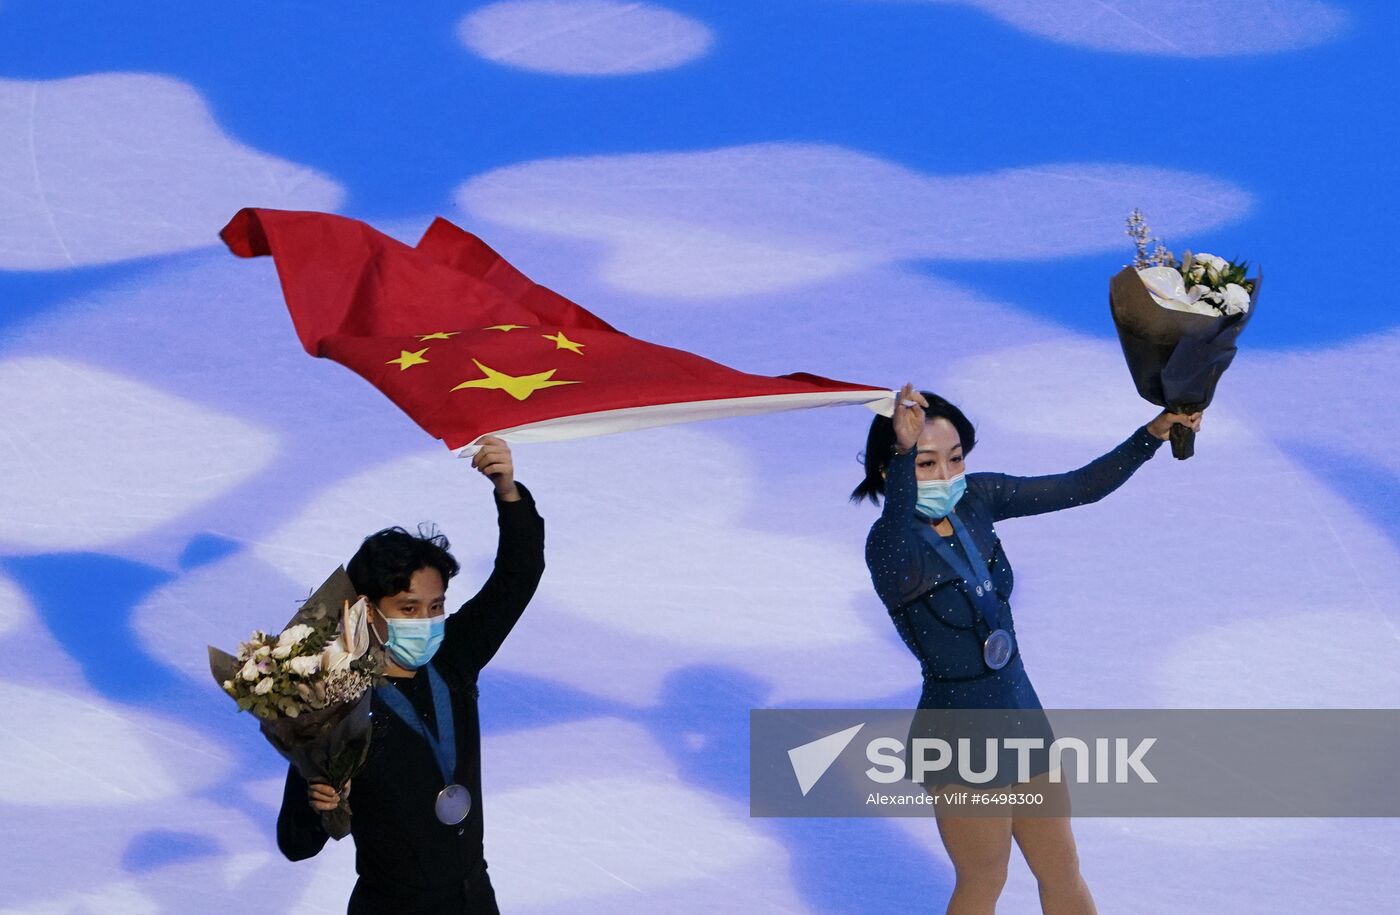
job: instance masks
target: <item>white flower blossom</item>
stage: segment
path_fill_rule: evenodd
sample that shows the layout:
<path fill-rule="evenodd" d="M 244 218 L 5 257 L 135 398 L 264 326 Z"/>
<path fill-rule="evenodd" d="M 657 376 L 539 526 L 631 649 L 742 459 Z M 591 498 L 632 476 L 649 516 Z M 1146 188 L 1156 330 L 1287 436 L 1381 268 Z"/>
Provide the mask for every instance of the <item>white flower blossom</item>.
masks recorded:
<path fill-rule="evenodd" d="M 1194 259 L 1199 263 L 1203 263 L 1212 271 L 1218 274 L 1222 274 L 1229 269 L 1229 264 L 1225 259 L 1209 254 L 1201 253 L 1194 255 Z"/>
<path fill-rule="evenodd" d="M 1219 315 L 1217 308 L 1211 304 L 1209 286 L 1195 285 L 1188 290 L 1180 271 L 1170 267 L 1155 267 L 1137 271 L 1153 300 L 1164 308 L 1215 317 Z"/>
<path fill-rule="evenodd" d="M 278 647 L 298 645 L 308 636 L 314 632 L 314 627 L 304 624 L 297 624 L 283 631 L 279 637 L 277 644 Z"/>
<path fill-rule="evenodd" d="M 271 657 L 278 660 L 284 660 L 290 656 L 292 649 L 292 645 L 280 645 L 271 651 Z"/>
<path fill-rule="evenodd" d="M 238 674 L 245 680 L 250 681 L 258 679 L 259 675 L 256 658 L 250 658 L 244 665 Z"/>
<path fill-rule="evenodd" d="M 1226 284 L 1223 294 L 1223 311 L 1228 315 L 1238 314 L 1248 310 L 1250 303 L 1250 294 L 1241 286 L 1234 283 Z"/>
<path fill-rule="evenodd" d="M 288 666 L 294 674 L 304 677 L 308 677 L 313 675 L 319 670 L 320 664 L 320 659 L 316 656 L 303 656 L 290 659 Z"/>
<path fill-rule="evenodd" d="M 265 677 L 259 681 L 253 688 L 253 692 L 257 695 L 265 695 L 272 690 L 274 683 L 273 677 Z"/>
<path fill-rule="evenodd" d="M 327 644 L 319 658 L 321 668 L 328 672 L 349 670 L 351 662 L 356 659 L 350 652 L 346 651 L 339 638 Z"/>

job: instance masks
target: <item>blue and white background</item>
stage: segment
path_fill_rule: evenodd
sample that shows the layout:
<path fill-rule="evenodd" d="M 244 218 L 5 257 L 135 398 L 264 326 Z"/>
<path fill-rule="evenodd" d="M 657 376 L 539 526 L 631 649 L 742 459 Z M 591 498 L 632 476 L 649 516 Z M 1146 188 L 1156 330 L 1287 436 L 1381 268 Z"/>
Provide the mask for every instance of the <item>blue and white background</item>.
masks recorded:
<path fill-rule="evenodd" d="M 488 572 L 495 538 L 489 485 L 351 373 L 299 350 L 269 261 L 239 261 L 220 248 L 215 233 L 240 206 L 336 210 L 413 241 L 436 213 L 479 233 L 521 268 L 629 332 L 764 374 L 800 370 L 893 387 L 911 379 L 963 405 L 980 429 L 969 468 L 1033 474 L 1074 468 L 1115 445 L 1156 412 L 1134 393 L 1107 314 L 1107 278 L 1132 256 L 1122 218 L 1137 205 L 1171 245 L 1258 261 L 1267 275 L 1260 307 L 1188 463 L 1160 454 L 1104 503 L 1001 526 L 1018 577 L 1017 616 L 1029 672 L 1048 707 L 1393 707 L 1400 703 L 1400 442 L 1393 400 L 1400 383 L 1400 327 L 1395 318 L 1397 6 L 1385 0 L 768 0 L 758 3 L 549 0 L 211 4 L 0 1 L 0 822 L 0 911 L 33 913 L 342 912 L 354 875 L 349 841 L 297 865 L 280 859 L 272 834 L 285 766 L 208 677 L 204 645 L 232 646 L 255 627 L 276 624 L 374 529 L 433 520 L 465 564 L 448 600 L 464 601 Z M 506 911 L 546 913 L 942 911 L 952 872 L 930 820 L 760 821 L 747 817 L 747 717 L 750 707 L 913 706 L 919 674 L 870 588 L 861 550 L 873 510 L 847 505 L 870 413 L 846 407 L 516 448 L 516 464 L 548 522 L 548 570 L 538 597 L 482 680 L 488 861 Z M 1394 820 L 1083 820 L 1075 821 L 1085 875 L 1104 913 L 1294 913 L 1380 911 L 1400 893 Z M 1014 854 L 1004 911 L 1037 912 L 1034 878 Z"/>

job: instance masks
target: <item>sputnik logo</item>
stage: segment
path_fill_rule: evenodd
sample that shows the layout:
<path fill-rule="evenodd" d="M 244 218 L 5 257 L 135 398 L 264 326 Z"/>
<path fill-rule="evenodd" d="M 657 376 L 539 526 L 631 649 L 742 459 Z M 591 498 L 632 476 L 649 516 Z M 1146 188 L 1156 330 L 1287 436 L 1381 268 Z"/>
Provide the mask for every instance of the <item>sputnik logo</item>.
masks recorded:
<path fill-rule="evenodd" d="M 814 785 L 826 772 L 864 726 L 860 724 L 788 750 L 788 755 L 802 794 L 805 797 Z"/>

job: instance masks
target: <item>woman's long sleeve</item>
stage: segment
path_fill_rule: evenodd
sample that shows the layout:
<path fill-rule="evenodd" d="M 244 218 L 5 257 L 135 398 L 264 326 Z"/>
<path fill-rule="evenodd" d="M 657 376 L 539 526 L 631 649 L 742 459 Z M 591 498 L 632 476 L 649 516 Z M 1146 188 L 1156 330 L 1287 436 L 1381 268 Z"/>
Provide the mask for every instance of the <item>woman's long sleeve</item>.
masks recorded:
<path fill-rule="evenodd" d="M 866 542 L 866 559 L 875 589 L 887 607 L 893 608 L 906 598 L 905 592 L 911 583 L 921 578 L 921 566 L 911 522 L 917 500 L 917 484 L 915 474 L 915 455 L 912 449 L 909 453 L 894 455 L 888 464 L 885 481 L 885 501 L 881 515 L 872 526 Z"/>
<path fill-rule="evenodd" d="M 1059 474 L 1023 477 L 994 473 L 968 474 L 969 486 L 975 485 L 991 509 L 993 520 L 1039 514 L 1091 503 L 1100 500 L 1124 483 L 1140 466 L 1153 456 L 1163 442 L 1151 434 L 1145 425 L 1114 449 L 1079 469 Z"/>

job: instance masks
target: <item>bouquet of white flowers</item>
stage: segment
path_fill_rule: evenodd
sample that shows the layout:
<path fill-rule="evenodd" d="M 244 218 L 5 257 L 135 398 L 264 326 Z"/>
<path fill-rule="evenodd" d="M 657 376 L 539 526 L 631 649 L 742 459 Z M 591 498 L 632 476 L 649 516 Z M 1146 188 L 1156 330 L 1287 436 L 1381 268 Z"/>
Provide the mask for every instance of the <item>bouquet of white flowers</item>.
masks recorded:
<path fill-rule="evenodd" d="M 383 655 L 370 645 L 366 602 L 354 590 L 344 567 L 338 569 L 303 605 L 278 635 L 256 631 L 235 656 L 210 646 L 210 672 L 241 709 L 257 716 L 263 736 L 311 783 L 324 783 L 341 789 L 363 764 L 369 747 L 371 689 L 383 675 Z M 323 827 L 338 840 L 350 832 L 350 807 L 344 799 L 339 808 L 322 814 Z"/>
<path fill-rule="evenodd" d="M 1247 279 L 1248 265 L 1207 254 L 1186 253 L 1180 261 L 1158 239 L 1152 239 L 1142 212 L 1135 210 L 1127 219 L 1127 232 L 1134 240 L 1137 250 L 1135 262 L 1113 277 L 1110 283 L 1110 308 L 1128 366 L 1141 397 L 1177 413 L 1196 413 L 1211 404 L 1218 381 L 1237 353 L 1236 340 L 1255 310 L 1261 278 Z M 1169 433 L 1174 457 L 1188 459 L 1194 452 L 1194 432 L 1184 425 L 1174 424 Z M 1149 254 L 1149 242 L 1156 242 Z"/>

